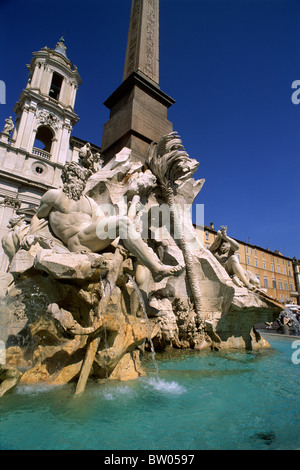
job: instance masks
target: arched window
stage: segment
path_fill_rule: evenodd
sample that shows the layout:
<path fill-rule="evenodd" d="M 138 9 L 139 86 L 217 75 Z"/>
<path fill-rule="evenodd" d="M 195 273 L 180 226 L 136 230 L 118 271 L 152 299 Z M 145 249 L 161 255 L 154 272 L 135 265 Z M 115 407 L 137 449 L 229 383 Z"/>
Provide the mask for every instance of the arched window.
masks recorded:
<path fill-rule="evenodd" d="M 34 144 L 34 148 L 37 148 L 45 151 L 49 153 L 51 153 L 52 140 L 53 140 L 54 134 L 52 130 L 49 127 L 45 126 L 40 126 L 37 131 L 35 140 Z"/>
<path fill-rule="evenodd" d="M 63 80 L 63 76 L 55 72 L 54 71 L 52 78 L 52 80 L 49 92 L 49 96 L 55 99 L 56 100 L 58 100 Z"/>

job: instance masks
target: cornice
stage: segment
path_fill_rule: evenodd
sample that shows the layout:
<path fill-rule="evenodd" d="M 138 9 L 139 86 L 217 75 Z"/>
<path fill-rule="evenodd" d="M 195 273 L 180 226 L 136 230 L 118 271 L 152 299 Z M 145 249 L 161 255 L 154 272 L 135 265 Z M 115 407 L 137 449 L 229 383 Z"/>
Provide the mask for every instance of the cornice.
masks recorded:
<path fill-rule="evenodd" d="M 77 67 L 73 65 L 71 61 L 52 49 L 46 47 L 38 51 L 33 53 L 33 58 L 30 65 L 30 68 L 34 68 L 36 62 L 39 58 L 43 58 L 45 65 L 56 66 L 60 67 L 64 72 L 67 75 L 73 78 L 77 79 L 77 83 L 81 85 L 82 81 L 78 71 Z"/>
<path fill-rule="evenodd" d="M 110 96 L 104 103 L 105 106 L 110 109 L 126 94 L 131 91 L 135 86 L 142 90 L 147 94 L 151 96 L 159 102 L 168 108 L 174 104 L 175 100 L 160 90 L 162 89 L 155 85 L 143 75 L 139 72 L 133 72 Z"/>
<path fill-rule="evenodd" d="M 70 144 L 76 145 L 77 144 L 81 144 L 79 145 L 83 146 L 89 141 L 81 139 L 75 136 L 71 136 L 70 139 Z M 90 142 L 89 142 L 91 146 L 92 149 L 96 151 L 101 152 L 101 147 L 98 146 Z"/>
<path fill-rule="evenodd" d="M 1 169 L 0 172 L 1 179 L 12 181 L 19 184 L 26 184 L 26 186 L 33 187 L 37 189 L 39 189 L 43 191 L 47 191 L 49 189 L 53 188 L 53 185 L 41 182 L 37 182 L 23 176 L 16 175 L 12 175 L 12 174 Z"/>
<path fill-rule="evenodd" d="M 79 120 L 78 115 L 69 107 L 64 106 L 61 102 L 55 101 L 45 94 L 40 93 L 38 90 L 29 89 L 25 88 L 22 92 L 19 98 L 19 101 L 14 105 L 13 111 L 17 114 L 18 111 L 22 110 L 26 99 L 36 101 L 37 105 L 54 113 L 60 112 L 64 118 L 69 118 L 75 125 Z"/>
<path fill-rule="evenodd" d="M 234 238 L 237 242 L 245 246 L 247 246 L 253 249 L 257 249 L 265 253 L 273 255 L 275 257 L 277 257 L 293 261 L 293 258 L 286 256 L 279 252 L 275 251 L 256 245 L 250 243 L 245 241 Z M 204 226 L 202 230 L 207 231 L 215 235 L 217 235 L 217 231 L 207 226 Z M 193 224 L 195 228 L 196 228 L 200 227 L 195 224 Z"/>

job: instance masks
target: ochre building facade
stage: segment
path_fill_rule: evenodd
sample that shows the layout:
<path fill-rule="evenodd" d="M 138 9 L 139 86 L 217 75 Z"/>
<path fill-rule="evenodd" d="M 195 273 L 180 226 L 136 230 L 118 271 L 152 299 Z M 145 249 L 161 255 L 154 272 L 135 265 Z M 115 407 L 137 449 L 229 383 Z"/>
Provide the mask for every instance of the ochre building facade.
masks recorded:
<path fill-rule="evenodd" d="M 265 290 L 267 294 L 280 301 L 286 304 L 300 304 L 299 300 L 300 292 L 297 283 L 297 267 L 299 270 L 299 261 L 285 256 L 278 251 L 271 251 L 244 241 L 236 240 L 239 245 L 239 249 L 236 253 L 243 268 L 250 271 L 258 277 L 260 281 L 261 288 Z M 216 238 L 217 232 L 211 223 L 211 227 L 205 226 L 202 228 L 196 228 L 203 246 L 208 249 Z"/>

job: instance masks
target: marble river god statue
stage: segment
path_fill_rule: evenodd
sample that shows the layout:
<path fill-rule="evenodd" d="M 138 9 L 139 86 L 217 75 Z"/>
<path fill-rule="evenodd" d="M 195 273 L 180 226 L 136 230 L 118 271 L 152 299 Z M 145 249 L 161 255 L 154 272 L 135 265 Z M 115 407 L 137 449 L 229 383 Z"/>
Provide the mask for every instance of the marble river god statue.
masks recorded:
<path fill-rule="evenodd" d="M 165 266 L 156 258 L 142 239 L 132 223 L 133 208 L 139 199 L 135 198 L 128 216 L 118 215 L 106 217 L 100 206 L 96 204 L 94 200 L 82 193 L 85 188 L 87 172 L 76 163 L 65 164 L 62 174 L 62 179 L 64 184 L 62 189 L 52 189 L 46 192 L 42 199 L 36 215 L 37 219 L 48 218 L 50 226 L 53 232 L 68 248 L 71 252 L 82 253 L 92 252 L 97 253 L 103 251 L 119 237 L 128 251 L 138 258 L 142 263 L 150 269 L 156 278 L 174 274 L 183 268 L 179 266 Z"/>
<path fill-rule="evenodd" d="M 90 146 L 84 146 L 78 162 L 67 163 L 62 172 L 62 187 L 45 192 L 30 224 L 19 229 L 16 243 L 10 245 L 3 239 L 4 246 L 11 247 L 9 271 L 1 279 L 0 339 L 5 345 L 6 361 L 2 368 L 1 377 L 14 377 L 21 383 L 75 384 L 75 395 L 83 392 L 88 380 L 130 380 L 145 374 L 142 364 L 143 355 L 153 346 L 160 351 L 172 348 L 219 349 L 234 348 L 253 349 L 268 346 L 253 326 L 260 321 L 273 321 L 283 306 L 259 291 L 255 292 L 248 276 L 236 283 L 233 275 L 239 276 L 234 257 L 235 242 L 227 236 L 225 227 L 220 231 L 214 253 L 201 245 L 192 221 L 190 209 L 205 180 L 192 178 L 199 164 L 188 156 L 178 135 L 174 132 L 151 144 L 144 163 L 132 160 L 130 149 L 125 148 L 102 167 L 99 154 L 93 154 Z M 228 253 L 221 246 L 224 241 L 231 247 Z"/>

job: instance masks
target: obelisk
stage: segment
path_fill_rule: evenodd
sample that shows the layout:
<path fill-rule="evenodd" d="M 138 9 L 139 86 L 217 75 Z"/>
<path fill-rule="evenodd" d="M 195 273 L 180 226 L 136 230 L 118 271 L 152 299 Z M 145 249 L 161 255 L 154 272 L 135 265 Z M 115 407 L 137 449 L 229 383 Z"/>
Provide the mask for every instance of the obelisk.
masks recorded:
<path fill-rule="evenodd" d="M 159 0 L 133 0 L 132 4 L 125 63 L 124 70 L 123 80 L 127 79 L 131 73 L 138 71 L 143 74 L 156 85 L 159 86 Z"/>
<path fill-rule="evenodd" d="M 107 161 L 124 147 L 131 148 L 133 158 L 140 160 L 145 159 L 149 144 L 173 130 L 173 125 L 167 118 L 167 110 L 175 101 L 163 92 L 159 86 L 159 0 L 132 0 L 131 12 L 124 70 L 122 83 L 104 103 L 110 110 L 110 120 L 103 126 L 102 153 Z"/>

